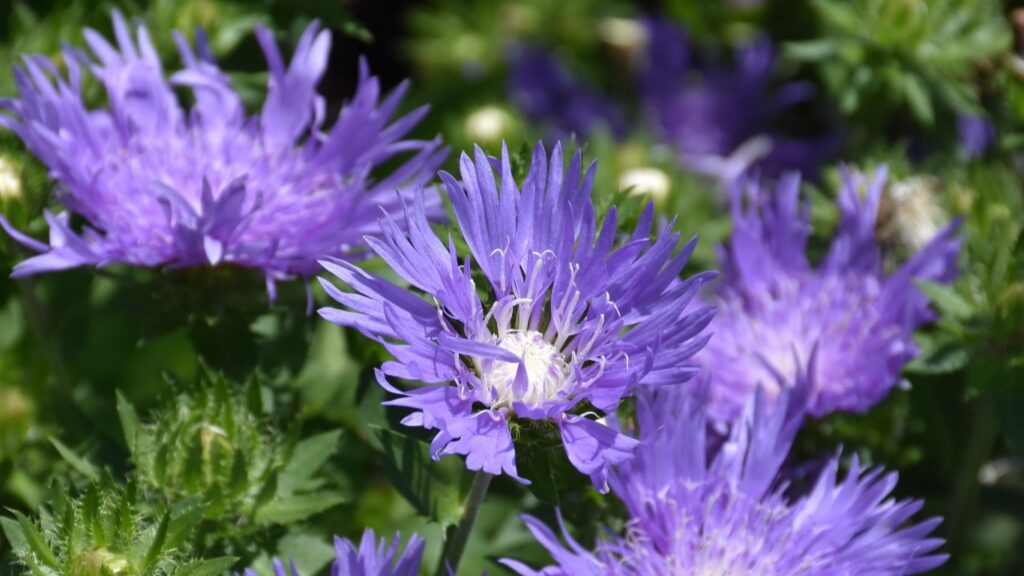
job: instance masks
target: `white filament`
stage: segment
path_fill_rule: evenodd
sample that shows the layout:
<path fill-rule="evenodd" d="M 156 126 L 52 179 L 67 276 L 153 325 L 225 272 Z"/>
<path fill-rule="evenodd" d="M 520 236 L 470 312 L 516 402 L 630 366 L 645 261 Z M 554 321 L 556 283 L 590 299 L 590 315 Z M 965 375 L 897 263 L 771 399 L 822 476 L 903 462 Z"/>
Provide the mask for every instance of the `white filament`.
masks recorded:
<path fill-rule="evenodd" d="M 525 390 L 517 393 L 514 385 L 520 364 L 516 362 L 493 361 L 483 376 L 484 382 L 492 393 L 492 407 L 508 407 L 514 402 L 520 402 L 532 407 L 536 407 L 548 401 L 564 398 L 569 389 L 569 367 L 558 349 L 544 339 L 542 334 L 536 331 L 511 332 L 498 341 L 498 346 L 512 353 L 521 359 L 521 363 L 525 370 L 527 385 Z"/>

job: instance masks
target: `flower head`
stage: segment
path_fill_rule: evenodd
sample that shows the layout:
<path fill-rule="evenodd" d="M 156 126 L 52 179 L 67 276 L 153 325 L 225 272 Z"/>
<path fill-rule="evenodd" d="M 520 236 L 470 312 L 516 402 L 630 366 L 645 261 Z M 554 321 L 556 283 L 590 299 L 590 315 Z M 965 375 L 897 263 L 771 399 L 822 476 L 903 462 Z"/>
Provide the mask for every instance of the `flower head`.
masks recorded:
<path fill-rule="evenodd" d="M 400 535 L 395 535 L 389 543 L 386 539 L 377 540 L 373 530 L 366 530 L 357 548 L 349 539 L 335 538 L 335 548 L 336 558 L 331 571 L 333 576 L 415 576 L 419 574 L 424 546 L 423 539 L 414 534 L 409 540 L 403 552 L 399 556 Z M 288 571 L 279 560 L 274 561 L 275 576 L 300 576 L 294 565 Z M 246 570 L 246 576 L 258 576 L 253 570 Z"/>
<path fill-rule="evenodd" d="M 807 140 L 798 140 L 773 131 L 775 118 L 787 108 L 807 98 L 811 92 L 809 86 L 799 83 L 786 84 L 776 90 L 771 89 L 775 60 L 772 45 L 762 38 L 737 50 L 733 70 L 697 64 L 687 36 L 673 24 L 663 20 L 650 20 L 648 24 L 648 54 L 642 79 L 643 102 L 652 126 L 661 139 L 675 147 L 684 166 L 729 182 L 754 165 L 768 177 L 792 169 L 813 172 L 836 147 L 836 136 Z"/>
<path fill-rule="evenodd" d="M 684 281 L 678 277 L 695 244 L 694 239 L 678 252 L 679 234 L 668 232 L 652 238 L 653 211 L 649 205 L 632 236 L 619 243 L 614 208 L 598 228 L 590 196 L 594 170 L 593 164 L 581 181 L 582 161 L 578 152 L 564 173 L 561 147 L 557 144 L 549 160 L 539 143 L 521 189 L 515 182 L 507 149 L 503 149 L 497 180 L 491 160 L 477 147 L 474 158 L 461 156 L 461 182 L 442 172 L 460 232 L 472 255 L 460 263 L 451 237 L 446 245 L 430 230 L 421 197 L 405 214 L 405 227 L 388 218 L 383 239 L 368 240 L 375 251 L 411 288 L 405 289 L 339 260 L 324 261 L 325 267 L 356 292 L 343 292 L 324 280 L 324 288 L 344 309 L 326 308 L 319 311 L 328 321 L 355 328 L 386 346 L 394 357 L 377 372 L 381 385 L 400 397 L 387 404 L 413 409 L 404 424 L 438 430 L 432 444 L 433 455 L 463 454 L 470 469 L 518 477 L 510 423 L 517 419 L 548 422 L 557 426 L 570 462 L 602 486 L 609 465 L 627 460 L 636 442 L 593 418 L 616 408 L 639 385 L 675 384 L 690 378 L 696 369 L 685 361 L 705 343 L 701 333 L 713 312 L 707 307 L 693 313 L 682 312 L 709 275 L 698 275 Z M 428 386 L 401 392 L 387 378 L 421 381 Z"/>
<path fill-rule="evenodd" d="M 405 90 L 404 84 L 382 101 L 379 82 L 361 62 L 358 89 L 330 127 L 325 126 L 325 101 L 315 90 L 327 66 L 331 37 L 314 22 L 304 31 L 290 65 L 285 63 L 269 29 L 258 27 L 256 34 L 268 61 L 269 87 L 261 112 L 247 117 L 240 97 L 211 57 L 201 33 L 195 52 L 180 35 L 176 36 L 184 67 L 167 78 L 145 27 L 138 25 L 133 32 L 116 11 L 114 15 L 116 46 L 91 29 L 84 32 L 91 53 L 66 47 L 62 61 L 68 76 L 60 76 L 57 64 L 42 56 L 26 56 L 15 72 L 19 98 L 0 102 L 0 125 L 14 131 L 47 166 L 60 185 L 59 199 L 68 212 L 45 215 L 50 227 L 50 245 L 25 237 L 0 220 L 11 235 L 40 254 L 17 265 L 15 277 L 87 265 L 101 265 L 117 262 L 143 266 L 184 266 L 227 263 L 263 270 L 272 295 L 274 281 L 314 273 L 319 256 L 358 257 L 366 234 L 376 234 L 379 209 L 401 205 L 399 186 L 426 182 L 446 155 L 439 142 L 402 140 L 427 111 L 423 107 L 389 124 Z M 108 106 L 91 110 L 82 99 L 82 79 L 90 71 L 105 87 Z M 377 165 L 405 152 L 413 155 L 388 175 L 374 175 Z M 184 110 L 174 92 L 180 86 L 191 90 L 196 104 Z M 82 216 L 87 223 L 80 233 L 69 226 L 69 212 Z"/>
<path fill-rule="evenodd" d="M 607 128 L 616 138 L 623 138 L 627 129 L 625 117 L 612 101 L 574 76 L 555 55 L 533 47 L 521 47 L 512 54 L 510 61 L 509 87 L 512 99 L 528 118 L 549 128 L 555 137 L 560 138 L 572 135 L 587 136 L 600 127 Z"/>
<path fill-rule="evenodd" d="M 779 473 L 801 421 L 806 383 L 781 393 L 773 411 L 762 395 L 750 399 L 742 418 L 725 438 L 708 438 L 707 397 L 674 388 L 641 392 L 638 414 L 641 442 L 634 459 L 618 468 L 611 478 L 613 492 L 623 501 L 630 515 L 626 535 L 599 542 L 594 551 L 584 549 L 562 528 L 567 544 L 536 518 L 524 519 L 539 542 L 549 550 L 556 564 L 537 571 L 511 559 L 503 562 L 523 575 L 607 574 L 621 576 L 659 576 L 668 574 L 694 576 L 848 576 L 852 574 L 905 575 L 927 571 L 946 561 L 946 555 L 934 553 L 943 541 L 928 537 L 940 521 L 936 519 L 907 524 L 923 504 L 919 501 L 895 501 L 891 496 L 897 475 L 863 467 L 854 456 L 844 478 L 838 478 L 839 456 L 833 457 L 807 493 L 795 497 Z"/>
<path fill-rule="evenodd" d="M 886 174 L 882 169 L 861 198 L 862 176 L 847 173 L 839 195 L 840 225 L 826 257 L 815 267 L 804 254 L 810 229 L 808 212 L 799 199 L 799 177 L 785 176 L 772 193 L 757 185 L 746 188 L 750 206 L 744 210 L 742 192 L 738 190 L 733 199 L 734 232 L 727 248 L 722 251 L 722 281 L 715 298 L 721 310 L 711 326 L 715 335 L 697 358 L 711 373 L 712 417 L 721 420 L 735 419 L 758 385 L 772 398 L 778 393 L 777 379 L 792 381 L 805 367 L 815 349 L 818 360 L 808 411 L 817 417 L 835 410 L 863 411 L 880 401 L 900 382 L 901 368 L 917 354 L 912 331 L 935 318 L 926 297 L 915 284 L 916 280 L 947 282 L 954 278 L 960 242 L 955 235 L 957 223 L 945 228 L 904 265 L 889 275 L 883 270 L 881 254 L 875 240 L 876 219 Z"/>
<path fill-rule="evenodd" d="M 957 117 L 957 128 L 958 138 L 962 147 L 971 158 L 981 158 L 995 142 L 997 138 L 995 126 L 988 119 L 980 115 L 962 114 Z"/>

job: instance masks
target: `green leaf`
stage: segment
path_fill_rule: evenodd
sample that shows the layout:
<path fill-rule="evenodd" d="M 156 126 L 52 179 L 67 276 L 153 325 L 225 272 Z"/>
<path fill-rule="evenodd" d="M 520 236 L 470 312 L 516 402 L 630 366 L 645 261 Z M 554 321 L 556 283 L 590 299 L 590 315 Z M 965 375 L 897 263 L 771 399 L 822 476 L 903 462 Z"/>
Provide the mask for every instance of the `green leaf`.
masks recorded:
<path fill-rule="evenodd" d="M 192 535 L 195 529 L 202 520 L 208 508 L 207 503 L 203 502 L 199 496 L 183 500 L 175 505 L 169 513 L 170 521 L 165 547 L 169 549 L 176 548 L 186 542 Z"/>
<path fill-rule="evenodd" d="M 0 527 L 15 553 L 20 556 L 19 551 L 25 551 L 28 547 L 26 536 L 19 523 L 9 518 L 4 517 L 0 517 Z"/>
<path fill-rule="evenodd" d="M 161 553 L 164 549 L 171 518 L 171 513 L 167 512 L 163 517 L 150 544 L 142 563 L 142 572 L 147 573 L 155 564 L 159 560 Z"/>
<path fill-rule="evenodd" d="M 90 480 L 94 482 L 99 480 L 100 473 L 98 468 L 90 462 L 79 456 L 71 449 L 54 437 L 50 437 L 49 439 L 64 460 L 74 469 Z"/>
<path fill-rule="evenodd" d="M 833 56 L 836 52 L 837 48 L 831 39 L 818 39 L 812 40 L 789 42 L 784 47 L 784 52 L 787 57 L 793 60 L 814 62 L 824 60 Z"/>
<path fill-rule="evenodd" d="M 239 559 L 232 557 L 220 557 L 211 559 L 192 562 L 182 567 L 174 573 L 184 576 L 217 576 L 229 571 Z"/>
<path fill-rule="evenodd" d="M 118 414 L 127 448 L 134 455 L 136 447 L 136 436 L 139 426 L 139 418 L 134 408 L 128 400 L 124 397 L 120 391 L 116 391 L 116 405 Z"/>
<path fill-rule="evenodd" d="M 953 286 L 917 279 L 916 284 L 929 298 L 943 316 L 953 320 L 966 320 L 974 316 L 974 310 L 971 304 L 960 295 Z"/>
<path fill-rule="evenodd" d="M 321 491 L 316 493 L 279 496 L 257 510 L 255 520 L 262 524 L 270 524 L 285 525 L 297 522 L 327 510 L 346 501 L 345 497 L 339 493 L 331 491 Z"/>
<path fill-rule="evenodd" d="M 920 334 L 914 337 L 920 351 L 918 356 L 906 366 L 906 371 L 910 373 L 925 374 L 944 374 L 958 371 L 967 365 L 971 358 L 970 350 L 964 343 L 953 337 L 942 333 L 936 334 Z"/>
<path fill-rule="evenodd" d="M 308 485 L 315 474 L 337 450 L 342 433 L 340 429 L 306 438 L 296 444 L 289 460 L 280 473 L 279 482 L 279 490 L 285 494 L 291 494 L 305 489 L 309 489 Z"/>
<path fill-rule="evenodd" d="M 34 556 L 47 566 L 56 570 L 59 566 L 58 562 L 44 537 L 33 522 L 21 513 L 17 511 L 12 511 L 20 526 L 24 539 L 24 547 L 20 556 L 26 552 L 31 551 Z M 15 554 L 19 552 L 15 547 Z"/>
<path fill-rule="evenodd" d="M 903 83 L 903 92 L 906 98 L 907 102 L 916 118 L 926 125 L 931 125 L 934 121 L 934 112 L 931 98 L 926 89 L 919 79 L 915 76 L 911 74 L 907 74 L 902 77 Z"/>
<path fill-rule="evenodd" d="M 333 546 L 326 541 L 322 535 L 307 533 L 289 533 L 282 537 L 277 544 L 276 549 L 279 557 L 286 557 L 295 562 L 299 574 L 317 574 L 335 558 L 335 551 Z"/>
<path fill-rule="evenodd" d="M 416 439 L 385 428 L 370 426 L 381 446 L 379 457 L 382 467 L 394 486 L 413 506 L 418 512 L 446 526 L 460 520 L 462 511 L 462 491 L 465 465 L 458 457 L 448 457 L 436 462 L 430 457 L 428 445 Z"/>

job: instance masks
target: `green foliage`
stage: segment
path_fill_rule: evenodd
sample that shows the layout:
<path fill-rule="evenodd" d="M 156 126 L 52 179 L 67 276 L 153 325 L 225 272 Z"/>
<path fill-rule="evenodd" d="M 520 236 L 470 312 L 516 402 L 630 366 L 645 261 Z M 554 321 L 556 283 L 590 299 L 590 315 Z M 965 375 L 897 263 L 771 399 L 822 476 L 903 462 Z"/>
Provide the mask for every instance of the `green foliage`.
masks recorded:
<path fill-rule="evenodd" d="M 380 447 L 379 458 L 385 473 L 394 486 L 420 514 L 445 526 L 456 523 L 462 515 L 462 504 L 468 485 L 468 474 L 463 463 L 457 458 L 444 458 L 439 461 L 433 460 L 426 442 L 383 428 L 375 428 L 376 440 Z"/>
<path fill-rule="evenodd" d="M 812 4 L 820 20 L 821 32 L 817 39 L 789 42 L 784 53 L 792 59 L 816 64 L 823 81 L 844 113 L 875 125 L 875 120 L 907 109 L 919 124 L 929 126 L 935 122 L 940 107 L 951 112 L 978 111 L 978 94 L 972 82 L 975 66 L 1006 51 L 1010 43 L 1009 28 L 1000 13 L 1000 3 L 995 0 L 964 2 L 952 0 L 813 0 Z"/>
<path fill-rule="evenodd" d="M 244 387 L 234 386 L 221 375 L 204 368 L 196 385 L 178 395 L 148 423 L 141 423 L 133 408 L 122 396 L 118 395 L 118 410 L 139 485 L 168 501 L 197 498 L 204 502 L 210 548 L 219 549 L 218 539 L 236 536 L 240 528 L 250 536 L 277 526 L 296 524 L 346 501 L 345 495 L 326 481 L 319 473 L 338 447 L 342 431 L 330 431 L 306 437 L 275 432 L 270 391 L 253 376 Z"/>
<path fill-rule="evenodd" d="M 63 486 L 55 486 L 48 507 L 41 508 L 38 523 L 13 510 L 13 517 L 0 518 L 0 525 L 17 558 L 33 575 L 103 576 L 161 576 L 220 573 L 234 564 L 235 558 L 225 557 L 197 561 L 190 552 L 189 541 L 207 509 L 198 498 L 184 500 L 170 507 L 152 506 L 141 499 L 135 484 L 117 485 L 108 474 L 90 484 L 80 496 L 69 499 Z"/>
<path fill-rule="evenodd" d="M 920 354 L 904 372 L 907 385 L 866 414 L 836 414 L 807 424 L 798 437 L 794 461 L 813 460 L 843 444 L 847 453 L 900 472 L 899 495 L 925 498 L 927 514 L 946 517 L 940 534 L 953 558 L 940 574 L 1016 574 L 1024 571 L 1024 419 L 1024 173 L 1016 156 L 1024 147 L 1024 57 L 1012 50 L 1007 5 L 993 0 L 784 0 L 699 2 L 668 0 L 653 10 L 617 0 L 391 3 L 320 0 L 52 0 L 13 2 L 0 32 L 0 97 L 14 92 L 10 69 L 23 51 L 57 56 L 61 40 L 80 45 L 83 25 L 109 34 L 112 7 L 147 23 L 168 71 L 179 62 L 169 30 L 206 27 L 213 50 L 252 110 L 264 99 L 266 60 L 250 34 L 256 22 L 266 22 L 286 49 L 314 16 L 336 32 L 331 66 L 323 82 L 328 119 L 351 91 L 351 60 L 364 51 L 387 88 L 406 75 L 413 79 L 407 105 L 433 105 L 416 138 L 440 134 L 453 151 L 447 166 L 475 142 L 496 156 L 506 139 L 519 182 L 544 128 L 530 124 L 509 101 L 506 55 L 517 42 L 552 50 L 576 76 L 607 94 L 635 101 L 643 16 L 666 16 L 687 29 L 699 63 L 764 32 L 785 51 L 778 77 L 810 80 L 816 97 L 782 120 L 786 134 L 822 133 L 815 110 L 840 110 L 846 118 L 845 160 L 865 171 L 887 163 L 892 176 L 881 205 L 877 232 L 887 270 L 910 259 L 930 233 L 956 216 L 963 216 L 961 274 L 953 285 L 921 283 L 938 319 L 914 335 Z M 232 267 L 153 270 L 118 266 L 13 280 L 6 273 L 28 253 L 0 233 L 0 506 L 0 575 L 221 575 L 249 566 L 269 575 L 273 556 L 295 561 L 301 574 L 316 574 L 333 558 L 332 534 L 356 539 L 365 528 L 427 537 L 425 567 L 435 567 L 445 531 L 463 515 L 471 477 L 460 457 L 431 458 L 428 433 L 402 426 L 403 410 L 381 405 L 387 399 L 372 370 L 390 357 L 380 344 L 305 314 L 302 282 L 282 283 L 279 301 L 268 307 L 260 274 Z M 496 477 L 471 537 L 460 574 L 504 573 L 494 559 L 512 556 L 538 567 L 550 559 L 517 518 L 525 511 L 554 523 L 553 505 L 560 505 L 571 534 L 587 547 L 600 537 L 600 526 L 622 529 L 628 515 L 614 499 L 603 496 L 568 462 L 556 427 L 513 421 L 519 473 L 533 481 L 529 487 Z M 615 208 L 621 234 L 630 232 L 648 199 L 654 203 L 658 226 L 675 216 L 684 241 L 700 235 L 690 271 L 718 268 L 716 249 L 731 229 L 725 193 L 713 182 L 685 170 L 672 150 L 635 125 L 622 141 L 600 132 L 563 144 L 567 154 L 581 148 L 586 162 L 598 158 L 594 202 L 599 218 Z M 60 209 L 46 171 L 7 131 L 0 131 L 0 212 L 18 228 L 44 238 L 43 208 Z M 836 225 L 835 171 L 827 168 L 822 179 L 804 179 L 813 202 L 811 252 L 820 257 Z M 956 142 L 955 116 L 976 112 L 994 120 L 1000 139 L 979 160 Z M 358 263 L 401 284 L 379 259 Z M 98 106 L 104 98 L 97 82 L 86 83 L 87 99 Z M 798 490 L 807 474 L 796 469 L 793 485 Z M 643 109 L 625 109 L 630 118 L 642 119 Z"/>

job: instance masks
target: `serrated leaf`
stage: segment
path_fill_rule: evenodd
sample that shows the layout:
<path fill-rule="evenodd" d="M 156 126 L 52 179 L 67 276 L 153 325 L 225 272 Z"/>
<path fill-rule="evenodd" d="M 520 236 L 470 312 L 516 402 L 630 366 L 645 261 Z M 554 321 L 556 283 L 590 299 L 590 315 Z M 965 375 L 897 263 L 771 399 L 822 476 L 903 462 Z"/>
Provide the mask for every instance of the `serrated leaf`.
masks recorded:
<path fill-rule="evenodd" d="M 74 469 L 93 482 L 98 481 L 100 476 L 99 469 L 94 465 L 78 455 L 71 449 L 54 437 L 50 437 L 49 440 L 60 454 L 63 459 Z"/>
<path fill-rule="evenodd" d="M 170 521 L 166 543 L 166 549 L 176 548 L 187 541 L 203 518 L 209 506 L 197 496 L 182 501 L 176 504 L 169 513 Z"/>
<path fill-rule="evenodd" d="M 960 295 L 953 286 L 922 280 L 917 280 L 916 284 L 928 297 L 932 303 L 943 316 L 955 320 L 965 320 L 970 318 L 975 314 L 972 305 Z"/>
<path fill-rule="evenodd" d="M 230 570 L 238 560 L 238 558 L 232 557 L 221 557 L 211 559 L 192 562 L 180 568 L 174 573 L 183 576 L 217 576 Z"/>
<path fill-rule="evenodd" d="M 160 522 L 155 533 L 143 560 L 142 567 L 142 572 L 147 573 L 156 563 L 159 560 L 167 539 L 167 535 L 171 519 L 171 512 L 166 512 Z"/>
<path fill-rule="evenodd" d="M 122 395 L 120 391 L 116 391 L 116 406 L 126 445 L 130 453 L 134 454 L 136 447 L 136 436 L 139 426 L 139 418 L 134 408 L 128 400 Z"/>
<path fill-rule="evenodd" d="M 379 457 L 383 468 L 393 485 L 414 507 L 418 512 L 446 526 L 460 520 L 462 511 L 462 489 L 465 465 L 459 458 L 451 457 L 436 461 L 431 458 L 428 446 L 423 442 L 388 429 L 375 426 L 370 426 L 382 447 Z"/>
<path fill-rule="evenodd" d="M 50 568 L 57 570 L 59 566 L 58 562 L 44 537 L 32 521 L 18 511 L 12 511 L 21 529 L 24 539 L 24 543 L 25 547 L 22 551 L 29 551 L 45 565 Z"/>
<path fill-rule="evenodd" d="M 272 501 L 278 493 L 278 474 L 273 474 L 267 478 L 256 497 L 254 508 L 258 510 Z"/>
<path fill-rule="evenodd" d="M 19 523 L 12 519 L 4 517 L 0 517 L 0 527 L 12 549 L 17 554 L 19 550 L 26 550 L 28 547 L 26 536 Z"/>
<path fill-rule="evenodd" d="M 278 496 L 257 510 L 255 518 L 258 523 L 269 524 L 285 525 L 297 522 L 327 510 L 346 501 L 346 498 L 339 493 L 330 491 L 322 491 L 308 494 Z"/>
<path fill-rule="evenodd" d="M 306 438 L 296 444 L 289 460 L 282 470 L 279 477 L 279 490 L 285 494 L 291 494 L 308 488 L 310 481 L 316 473 L 336 451 L 342 434 L 342 430 L 335 430 Z"/>

